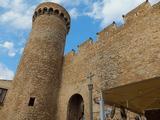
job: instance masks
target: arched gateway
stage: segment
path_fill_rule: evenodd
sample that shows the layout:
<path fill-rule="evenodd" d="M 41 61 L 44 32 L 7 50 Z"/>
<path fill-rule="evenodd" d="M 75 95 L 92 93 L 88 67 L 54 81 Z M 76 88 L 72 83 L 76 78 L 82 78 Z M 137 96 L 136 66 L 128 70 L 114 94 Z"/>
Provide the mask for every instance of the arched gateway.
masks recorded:
<path fill-rule="evenodd" d="M 84 102 L 82 96 L 79 94 L 76 94 L 72 95 L 68 103 L 67 119 L 68 120 L 77 120 L 84 115 Z"/>

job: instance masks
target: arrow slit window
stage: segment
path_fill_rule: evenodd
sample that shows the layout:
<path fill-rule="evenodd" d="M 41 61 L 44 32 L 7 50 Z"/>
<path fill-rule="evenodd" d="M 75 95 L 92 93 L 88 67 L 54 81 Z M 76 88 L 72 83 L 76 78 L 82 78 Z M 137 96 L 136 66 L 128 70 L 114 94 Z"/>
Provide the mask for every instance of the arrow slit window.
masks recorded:
<path fill-rule="evenodd" d="M 35 98 L 33 98 L 31 97 L 29 101 L 28 106 L 34 106 Z"/>

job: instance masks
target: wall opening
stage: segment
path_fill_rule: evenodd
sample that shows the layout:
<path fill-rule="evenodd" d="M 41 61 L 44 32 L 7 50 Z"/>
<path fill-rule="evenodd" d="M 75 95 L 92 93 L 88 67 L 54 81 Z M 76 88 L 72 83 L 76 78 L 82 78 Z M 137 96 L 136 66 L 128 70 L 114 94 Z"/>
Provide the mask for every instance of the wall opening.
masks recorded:
<path fill-rule="evenodd" d="M 0 88 L 0 105 L 4 105 L 3 104 L 5 98 L 6 92 L 7 94 L 7 89 Z"/>
<path fill-rule="evenodd" d="M 35 98 L 33 98 L 31 97 L 29 101 L 28 106 L 34 106 Z"/>
<path fill-rule="evenodd" d="M 76 94 L 72 95 L 68 103 L 67 118 L 67 120 L 80 120 L 78 119 L 84 115 L 84 102 L 82 96 L 79 94 Z"/>

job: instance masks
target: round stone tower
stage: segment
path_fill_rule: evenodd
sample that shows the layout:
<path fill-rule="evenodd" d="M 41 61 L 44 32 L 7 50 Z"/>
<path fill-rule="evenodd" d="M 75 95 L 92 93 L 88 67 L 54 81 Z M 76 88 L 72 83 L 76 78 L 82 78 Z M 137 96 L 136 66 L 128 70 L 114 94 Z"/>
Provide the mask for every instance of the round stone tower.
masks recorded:
<path fill-rule="evenodd" d="M 46 2 L 39 5 L 35 10 L 33 17 L 33 23 L 31 32 L 20 62 L 11 87 L 7 94 L 3 111 L 3 115 L 5 120 L 56 120 L 56 113 L 58 109 L 57 106 L 59 94 L 59 91 L 61 80 L 62 57 L 64 52 L 65 40 L 70 28 L 70 17 L 68 13 L 64 8 L 59 5 L 55 3 L 50 2 Z"/>

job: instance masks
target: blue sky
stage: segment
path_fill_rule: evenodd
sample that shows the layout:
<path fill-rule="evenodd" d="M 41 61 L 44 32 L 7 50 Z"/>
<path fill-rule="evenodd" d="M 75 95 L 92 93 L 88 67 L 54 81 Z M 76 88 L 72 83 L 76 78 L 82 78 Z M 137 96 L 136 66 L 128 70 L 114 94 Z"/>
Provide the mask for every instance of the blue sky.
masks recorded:
<path fill-rule="evenodd" d="M 59 4 L 63 6 L 69 13 L 71 17 L 71 28 L 69 33 L 67 37 L 65 49 L 65 54 L 69 52 L 73 49 L 78 52 L 77 46 L 81 44 L 91 37 L 95 42 L 97 39 L 96 33 L 99 32 L 109 25 L 114 21 L 119 25 L 123 24 L 122 15 L 126 14 L 137 6 L 146 0 L 0 0 L 0 79 L 5 79 L 12 80 L 16 71 L 17 67 L 30 32 L 32 23 L 32 17 L 34 10 L 36 6 L 43 2 L 54 2 Z M 160 1 L 160 0 L 149 0 L 150 4 L 153 5 Z"/>

